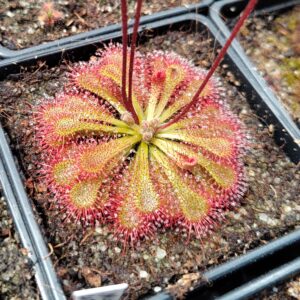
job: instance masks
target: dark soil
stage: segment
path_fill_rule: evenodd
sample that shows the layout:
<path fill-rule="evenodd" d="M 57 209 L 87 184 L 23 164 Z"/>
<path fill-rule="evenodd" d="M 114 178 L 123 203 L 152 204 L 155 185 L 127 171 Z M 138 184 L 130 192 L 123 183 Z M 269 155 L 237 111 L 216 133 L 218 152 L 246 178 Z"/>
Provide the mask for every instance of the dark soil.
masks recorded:
<path fill-rule="evenodd" d="M 54 1 L 55 5 L 54 9 L 58 11 L 62 14 L 62 18 L 49 27 L 38 19 L 43 11 L 42 7 L 45 2 L 52 2 L 43 0 L 26 1 L 20 0 L 0 0 L 0 44 L 8 48 L 13 50 L 40 44 L 44 42 L 55 40 L 64 37 L 87 31 L 107 25 L 121 22 L 121 15 L 120 1 L 110 0 L 60 0 Z M 149 15 L 155 12 L 168 9 L 172 7 L 181 6 L 201 2 L 198 0 L 145 0 L 143 3 L 143 15 Z M 129 16 L 133 18 L 135 9 L 135 0 L 129 0 L 128 5 Z"/>
<path fill-rule="evenodd" d="M 71 223 L 62 224 L 63 217 L 59 211 L 51 210 L 49 200 L 51 196 L 36 174 L 40 154 L 35 142 L 31 106 L 41 102 L 42 97 L 53 96 L 63 88 L 66 72 L 69 66 L 64 64 L 51 68 L 40 62 L 35 68 L 10 76 L 4 81 L 0 82 L 0 107 L 5 108 L 2 121 L 11 138 L 13 150 L 20 156 L 25 177 L 25 186 L 31 199 L 47 243 L 51 244 L 53 249 L 52 259 L 67 296 L 74 290 L 96 286 L 125 282 L 129 283 L 128 299 L 134 299 L 145 293 L 166 289 L 180 297 L 201 280 L 201 274 L 208 268 L 219 264 L 233 258 L 286 233 L 300 226 L 300 168 L 289 161 L 284 152 L 274 143 L 273 134 L 275 124 L 266 128 L 250 108 L 242 92 L 237 89 L 240 84 L 224 65 L 221 72 L 225 89 L 225 97 L 232 109 L 245 124 L 248 131 L 252 138 L 249 151 L 244 160 L 249 181 L 249 188 L 240 205 L 235 211 L 230 211 L 226 214 L 227 220 L 205 241 L 193 239 L 187 245 L 185 233 L 168 231 L 159 233 L 155 239 L 142 242 L 136 249 L 130 249 L 121 256 L 122 246 L 114 238 L 107 226 L 101 225 L 83 230 L 82 226 Z M 144 52 L 159 49 L 175 51 L 200 66 L 208 68 L 214 56 L 214 41 L 205 33 L 170 32 L 166 35 L 155 37 L 139 49 Z"/>
<path fill-rule="evenodd" d="M 300 6 L 298 6 L 287 12 L 277 15 L 264 16 L 253 19 L 249 19 L 246 26 L 241 32 L 241 42 L 245 49 L 247 54 L 251 57 L 258 69 L 273 89 L 276 94 L 295 121 L 300 125 Z"/>
<path fill-rule="evenodd" d="M 0 298 L 4 300 L 12 299 L 17 300 L 25 299 L 32 300 L 36 300 L 40 299 L 34 277 L 34 272 L 30 264 L 30 260 L 28 257 L 28 251 L 20 245 L 19 237 L 15 230 L 12 219 L 10 216 L 6 202 L 4 198 L 1 194 L 1 188 L 0 190 Z"/>

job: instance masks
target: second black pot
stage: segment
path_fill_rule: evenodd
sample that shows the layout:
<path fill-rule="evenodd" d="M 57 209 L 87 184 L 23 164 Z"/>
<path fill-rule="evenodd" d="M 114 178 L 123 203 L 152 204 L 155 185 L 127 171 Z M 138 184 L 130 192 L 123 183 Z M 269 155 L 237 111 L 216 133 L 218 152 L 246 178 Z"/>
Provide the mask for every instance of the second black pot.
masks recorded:
<path fill-rule="evenodd" d="M 247 72 L 247 76 L 251 79 L 252 84 L 257 87 L 260 96 L 268 106 L 271 112 L 270 118 L 266 118 L 269 125 L 276 119 L 285 124 L 285 128 L 278 129 L 288 132 L 288 134 L 277 132 L 275 137 L 279 145 L 283 147 L 293 162 L 298 163 L 300 160 L 300 129 L 294 122 L 289 114 L 277 98 L 273 91 L 262 76 L 257 71 L 255 66 L 246 54 L 244 49 L 237 40 L 233 40 L 232 47 L 235 53 L 236 61 L 239 61 L 239 65 L 244 67 L 245 72 Z M 238 18 L 238 17 L 245 7 L 248 1 L 242 0 L 223 0 L 214 3 L 210 8 L 210 16 L 213 21 L 224 37 L 228 38 L 230 34 L 228 23 Z M 268 13 L 279 13 L 300 4 L 300 0 L 290 0 L 286 1 L 278 0 L 272 0 L 266 1 L 262 0 L 258 2 L 253 14 L 254 16 L 264 16 Z"/>

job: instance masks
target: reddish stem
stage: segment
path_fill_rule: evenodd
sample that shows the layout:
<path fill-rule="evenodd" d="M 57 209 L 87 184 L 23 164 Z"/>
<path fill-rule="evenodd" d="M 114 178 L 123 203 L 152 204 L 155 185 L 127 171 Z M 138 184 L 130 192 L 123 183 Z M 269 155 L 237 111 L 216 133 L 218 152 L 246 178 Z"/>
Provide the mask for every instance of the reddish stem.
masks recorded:
<path fill-rule="evenodd" d="M 134 60 L 135 52 L 137 37 L 138 30 L 140 19 L 141 14 L 142 2 L 144 0 L 137 0 L 137 6 L 135 16 L 133 31 L 132 36 L 131 45 L 130 56 L 129 75 L 129 87 L 128 98 L 128 102 L 132 107 L 132 88 L 133 72 Z"/>
<path fill-rule="evenodd" d="M 127 1 L 125 0 L 121 0 L 122 23 L 122 95 L 123 103 L 125 107 L 132 115 L 136 123 L 138 123 L 138 118 L 132 104 L 132 101 L 128 101 L 126 89 L 127 83 L 127 56 L 128 34 L 128 26 L 127 5 Z"/>
<path fill-rule="evenodd" d="M 126 88 L 127 67 L 127 52 L 128 32 L 128 27 L 127 23 L 128 19 L 127 14 L 127 4 L 126 0 L 121 0 L 122 23 L 122 98 L 125 105 L 126 106 L 127 99 Z"/>
<path fill-rule="evenodd" d="M 253 10 L 258 0 L 250 0 L 243 13 L 233 29 L 230 36 L 221 50 L 215 60 L 204 80 L 201 84 L 198 90 L 192 99 L 190 103 L 185 106 L 179 114 L 174 117 L 171 121 L 161 126 L 160 128 L 165 128 L 175 123 L 179 120 L 185 116 L 185 115 L 189 110 L 198 100 L 198 98 L 201 93 L 204 89 L 209 80 L 214 73 L 216 69 L 219 65 L 226 53 L 233 40 L 239 31 L 243 24 L 245 20 L 246 20 Z"/>

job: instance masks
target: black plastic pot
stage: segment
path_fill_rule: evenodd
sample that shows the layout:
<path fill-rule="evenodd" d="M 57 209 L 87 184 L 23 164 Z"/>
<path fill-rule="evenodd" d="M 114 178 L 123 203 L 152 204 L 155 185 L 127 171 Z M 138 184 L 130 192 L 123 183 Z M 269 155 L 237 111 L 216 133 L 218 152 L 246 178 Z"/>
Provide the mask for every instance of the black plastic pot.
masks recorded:
<path fill-rule="evenodd" d="M 242 299 L 256 292 L 300 271 L 300 267 L 298 261 L 291 270 L 288 264 L 284 271 L 282 265 L 297 257 L 300 250 L 300 229 L 284 237 L 269 243 L 233 260 L 211 269 L 203 274 L 209 284 L 202 284 L 186 297 L 192 299 L 214 299 L 219 296 L 227 294 L 227 299 Z M 47 249 L 40 230 L 34 218 L 30 202 L 25 192 L 17 166 L 9 146 L 8 136 L 0 128 L 0 178 L 10 208 L 23 243 L 29 249 L 36 272 L 36 277 L 43 299 L 65 299 L 62 291 L 50 260 Z M 241 88 L 245 93 L 253 109 L 265 119 L 273 117 L 273 122 L 279 130 L 276 135 L 288 142 L 291 138 L 288 132 L 284 132 L 286 125 L 283 119 L 278 119 L 274 116 L 272 111 L 260 96 L 260 86 L 250 84 L 253 80 L 244 65 L 240 65 L 240 60 L 236 57 L 234 49 L 230 48 L 225 59 L 226 63 L 241 83 Z M 115 32 L 83 40 L 66 45 L 65 49 L 48 49 L 47 53 L 41 54 L 39 58 L 46 61 L 50 65 L 58 64 L 61 60 L 62 56 L 72 60 L 80 60 L 87 59 L 103 43 L 110 41 L 120 41 L 121 32 Z M 161 20 L 151 23 L 144 24 L 140 31 L 150 30 L 155 33 L 163 33 L 171 29 L 181 29 L 186 28 L 196 30 L 201 28 L 211 33 L 221 45 L 225 41 L 218 31 L 206 17 L 194 14 L 187 14 Z M 18 73 L 23 66 L 31 65 L 36 63 L 35 54 L 22 56 L 0 62 L 0 80 L 11 74 Z M 265 280 L 263 284 L 254 286 L 250 281 L 258 276 L 270 276 L 269 271 L 280 275 L 274 280 Z M 247 291 L 252 291 L 232 297 L 228 293 L 234 289 L 241 288 Z M 165 293 L 155 295 L 155 299 L 172 299 L 169 295 Z"/>
<path fill-rule="evenodd" d="M 97 29 L 63 38 L 50 42 L 45 43 L 35 46 L 18 50 L 11 50 L 4 47 L 0 45 L 0 59 L 11 58 L 19 56 L 33 55 L 31 54 L 35 52 L 37 56 L 47 52 L 50 48 L 54 48 L 57 52 L 58 49 L 62 50 L 68 44 L 83 40 L 83 41 L 92 38 L 96 36 L 107 34 L 115 31 L 119 31 L 121 27 L 121 24 L 115 24 Z M 192 4 L 163 11 L 147 16 L 143 16 L 140 23 L 141 27 L 145 24 L 161 20 L 169 17 L 173 17 L 187 13 L 195 13 L 208 14 L 208 9 L 213 0 L 204 0 L 196 4 Z M 129 21 L 129 26 L 132 26 L 133 20 Z"/>
<path fill-rule="evenodd" d="M 272 114 L 276 119 L 280 120 L 285 124 L 285 128 L 290 138 L 286 134 L 286 139 L 283 141 L 277 140 L 280 146 L 281 144 L 292 160 L 296 163 L 300 161 L 300 129 L 291 118 L 289 114 L 281 104 L 271 89 L 263 78 L 256 70 L 256 68 L 247 55 L 246 56 L 244 49 L 236 39 L 232 44 L 232 48 L 236 54 L 240 64 L 244 66 L 252 80 L 252 84 L 261 88 L 259 92 L 260 96 L 268 106 L 272 112 Z M 230 33 L 227 23 L 238 17 L 241 12 L 245 7 L 248 1 L 242 0 L 223 0 L 213 4 L 210 8 L 210 16 L 213 21 L 224 37 L 229 37 Z M 288 9 L 300 3 L 300 0 L 289 0 L 285 1 L 279 0 L 267 0 L 269 1 L 260 0 L 257 5 L 253 14 L 257 16 L 266 14 L 267 13 L 279 13 Z M 267 121 L 272 125 L 272 119 Z M 284 143 L 287 143 L 289 147 L 285 147 Z"/>

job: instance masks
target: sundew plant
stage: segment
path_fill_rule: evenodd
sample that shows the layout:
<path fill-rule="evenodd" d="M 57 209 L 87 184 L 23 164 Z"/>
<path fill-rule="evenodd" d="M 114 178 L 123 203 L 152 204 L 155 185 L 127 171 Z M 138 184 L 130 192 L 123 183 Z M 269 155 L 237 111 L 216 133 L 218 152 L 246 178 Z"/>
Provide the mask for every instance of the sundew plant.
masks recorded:
<path fill-rule="evenodd" d="M 44 181 L 55 196 L 56 206 L 70 220 L 80 222 L 84 225 L 99 222 L 110 224 L 117 237 L 125 243 L 151 237 L 160 228 L 178 228 L 197 238 L 205 236 L 224 216 L 224 211 L 234 207 L 246 190 L 243 157 L 245 150 L 245 135 L 239 120 L 229 109 L 218 84 L 219 79 L 212 76 L 242 24 L 251 12 L 256 2 L 251 0 L 227 41 L 209 71 L 196 67 L 175 53 L 156 51 L 143 55 L 135 49 L 142 4 L 141 0 L 137 4 L 131 47 L 127 46 L 127 2 L 122 0 L 122 45 L 110 44 L 98 52 L 96 59 L 77 64 L 69 75 L 69 82 L 64 91 L 52 99 L 45 100 L 37 109 L 36 130 L 42 153 Z"/>

